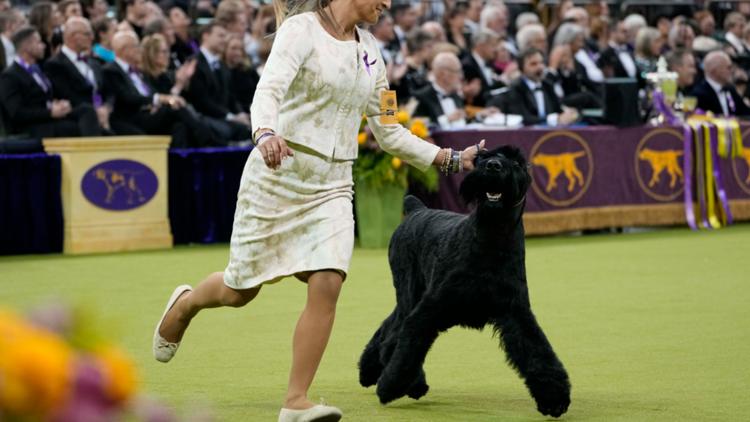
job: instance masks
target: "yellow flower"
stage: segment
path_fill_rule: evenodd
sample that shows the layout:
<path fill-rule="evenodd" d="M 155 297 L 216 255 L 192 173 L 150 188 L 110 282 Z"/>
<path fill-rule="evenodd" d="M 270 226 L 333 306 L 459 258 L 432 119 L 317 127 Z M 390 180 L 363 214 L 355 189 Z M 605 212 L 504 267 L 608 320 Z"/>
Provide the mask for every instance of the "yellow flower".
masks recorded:
<path fill-rule="evenodd" d="M 51 410 L 58 407 L 66 400 L 71 384 L 73 350 L 58 336 L 35 327 L 9 313 L 0 311 L 0 376 L 0 409 L 12 415 L 45 415 Z"/>
<path fill-rule="evenodd" d="M 397 170 L 402 166 L 402 160 L 397 157 L 393 157 L 391 161 L 392 167 Z"/>
<path fill-rule="evenodd" d="M 357 137 L 357 141 L 359 145 L 362 145 L 366 143 L 367 139 L 367 134 L 364 132 L 360 132 Z"/>
<path fill-rule="evenodd" d="M 122 352 L 118 349 L 112 346 L 105 346 L 99 348 L 95 353 L 95 358 L 102 370 L 105 380 L 106 385 L 105 389 L 108 396 L 116 402 L 122 402 L 126 401 L 134 395 L 137 385 L 137 377 L 133 362 Z"/>
<path fill-rule="evenodd" d="M 412 124 L 410 130 L 414 135 L 423 139 L 430 135 L 427 127 L 422 120 L 415 120 Z"/>
<path fill-rule="evenodd" d="M 404 125 L 408 122 L 410 117 L 408 113 L 405 111 L 398 111 L 396 116 L 399 123 L 403 125 Z"/>

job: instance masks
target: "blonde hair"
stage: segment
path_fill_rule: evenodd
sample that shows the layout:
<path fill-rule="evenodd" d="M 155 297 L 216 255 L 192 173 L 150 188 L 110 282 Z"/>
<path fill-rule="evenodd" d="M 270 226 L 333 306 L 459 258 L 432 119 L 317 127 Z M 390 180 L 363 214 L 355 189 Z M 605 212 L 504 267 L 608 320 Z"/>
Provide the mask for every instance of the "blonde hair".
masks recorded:
<path fill-rule="evenodd" d="M 278 29 L 286 18 L 302 13 L 313 11 L 319 13 L 325 22 L 335 28 L 339 27 L 329 13 L 324 12 L 323 9 L 329 5 L 332 0 L 273 0 L 273 4 L 276 18 L 276 28 Z"/>
<path fill-rule="evenodd" d="M 144 38 L 142 42 L 142 59 L 141 66 L 144 73 L 152 77 L 156 77 L 168 69 L 161 68 L 156 64 L 155 59 L 159 49 L 162 46 L 167 46 L 167 43 L 162 34 L 153 34 Z"/>

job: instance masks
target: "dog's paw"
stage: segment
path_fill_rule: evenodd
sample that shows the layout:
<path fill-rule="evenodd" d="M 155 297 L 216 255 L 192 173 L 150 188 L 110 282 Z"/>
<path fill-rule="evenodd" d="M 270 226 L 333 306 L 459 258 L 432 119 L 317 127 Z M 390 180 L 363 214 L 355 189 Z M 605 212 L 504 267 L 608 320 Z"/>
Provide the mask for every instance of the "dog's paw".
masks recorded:
<path fill-rule="evenodd" d="M 537 404 L 538 411 L 544 415 L 555 417 L 559 417 L 566 412 L 570 404 L 570 385 L 567 376 L 563 378 L 540 378 L 532 380 L 528 380 L 527 384 L 531 393 Z"/>
<path fill-rule="evenodd" d="M 407 392 L 407 396 L 415 400 L 418 400 L 425 395 L 426 395 L 429 390 L 429 386 L 422 379 L 411 386 Z"/>
<path fill-rule="evenodd" d="M 386 404 L 406 395 L 408 390 L 412 383 L 410 382 L 404 382 L 404 379 L 400 377 L 389 376 L 388 372 L 384 372 L 378 381 L 376 392 L 382 404 Z"/>
<path fill-rule="evenodd" d="M 364 387 L 368 387 L 372 386 L 376 384 L 380 375 L 382 371 L 382 367 L 378 364 L 377 365 L 367 366 L 360 365 L 359 376 L 359 380 L 360 384 Z"/>

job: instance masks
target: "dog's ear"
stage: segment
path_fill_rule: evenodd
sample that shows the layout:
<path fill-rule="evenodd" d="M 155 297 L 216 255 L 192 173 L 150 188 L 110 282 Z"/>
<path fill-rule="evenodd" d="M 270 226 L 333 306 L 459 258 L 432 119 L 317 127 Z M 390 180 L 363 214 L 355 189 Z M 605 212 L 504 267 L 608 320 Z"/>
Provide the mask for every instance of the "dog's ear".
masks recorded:
<path fill-rule="evenodd" d="M 468 173 L 462 182 L 459 189 L 459 194 L 463 199 L 465 204 L 469 205 L 476 201 L 478 197 L 479 191 L 479 187 L 480 177 L 478 172 L 473 171 Z"/>

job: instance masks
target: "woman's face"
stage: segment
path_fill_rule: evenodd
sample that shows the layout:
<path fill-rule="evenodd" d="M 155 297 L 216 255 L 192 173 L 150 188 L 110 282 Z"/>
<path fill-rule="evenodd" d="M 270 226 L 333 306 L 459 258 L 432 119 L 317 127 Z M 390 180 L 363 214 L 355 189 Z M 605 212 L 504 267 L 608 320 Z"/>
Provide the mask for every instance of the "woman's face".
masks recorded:
<path fill-rule="evenodd" d="M 459 12 L 452 18 L 449 21 L 450 28 L 454 30 L 455 31 L 463 30 L 466 17 L 466 14 L 463 12 Z"/>
<path fill-rule="evenodd" d="M 661 53 L 664 43 L 663 39 L 661 38 L 656 38 L 651 42 L 650 47 L 650 52 L 653 58 L 654 57 L 658 57 Z"/>
<path fill-rule="evenodd" d="M 100 34 L 100 39 L 103 46 L 107 48 L 111 48 L 111 41 L 113 37 L 117 30 L 117 25 L 114 20 L 110 20 L 106 32 Z"/>
<path fill-rule="evenodd" d="M 60 26 L 64 23 L 64 18 L 62 14 L 58 8 L 56 4 L 52 3 L 52 17 L 50 21 L 52 28 L 54 28 Z"/>
<path fill-rule="evenodd" d="M 391 5 L 391 0 L 351 0 L 351 4 L 353 8 L 357 13 L 358 17 L 358 21 L 373 24 L 377 23 L 378 20 L 383 11 L 387 11 Z"/>
<path fill-rule="evenodd" d="M 234 36 L 228 43 L 225 56 L 226 63 L 228 67 L 233 68 L 240 64 L 244 58 L 244 46 L 242 41 Z"/>
<path fill-rule="evenodd" d="M 183 10 L 177 7 L 173 7 L 169 12 L 169 19 L 175 29 L 179 30 L 183 30 L 189 27 L 191 21 L 189 17 L 185 13 Z"/>
<path fill-rule="evenodd" d="M 154 53 L 156 55 L 153 59 L 154 64 L 161 70 L 165 70 L 168 69 L 170 56 L 170 50 L 163 41 L 159 40 L 156 49 Z"/>

